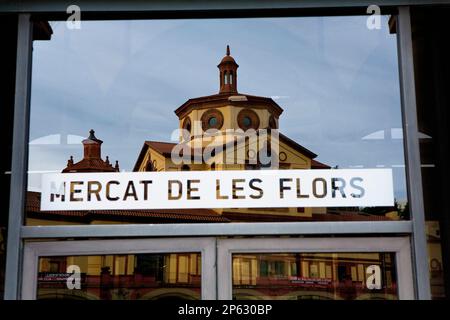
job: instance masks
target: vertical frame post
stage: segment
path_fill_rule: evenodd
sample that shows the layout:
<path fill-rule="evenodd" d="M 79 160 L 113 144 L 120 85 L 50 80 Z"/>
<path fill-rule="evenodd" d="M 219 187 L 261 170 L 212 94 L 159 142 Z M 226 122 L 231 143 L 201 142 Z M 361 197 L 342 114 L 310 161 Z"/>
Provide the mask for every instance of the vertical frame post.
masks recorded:
<path fill-rule="evenodd" d="M 428 261 L 423 196 L 420 153 L 417 116 L 413 53 L 411 23 L 410 6 L 403 6 L 399 8 L 397 20 L 397 32 L 398 50 L 400 81 L 402 112 L 404 131 L 404 144 L 406 155 L 406 171 L 408 187 L 408 198 L 413 226 L 413 233 L 412 237 L 413 247 L 413 266 L 415 274 L 416 288 L 416 299 L 431 300 Z"/>
<path fill-rule="evenodd" d="M 6 257 L 5 296 L 5 300 L 14 300 L 18 299 L 21 280 L 22 267 L 22 249 L 21 228 L 23 224 L 24 214 L 24 207 L 26 196 L 26 190 L 28 159 L 29 119 L 29 110 L 31 86 L 32 42 L 32 23 L 30 19 L 30 14 L 20 14 L 18 20 L 17 52 L 16 69 L 15 98 L 14 106 L 13 141 L 10 197 L 7 246 Z"/>

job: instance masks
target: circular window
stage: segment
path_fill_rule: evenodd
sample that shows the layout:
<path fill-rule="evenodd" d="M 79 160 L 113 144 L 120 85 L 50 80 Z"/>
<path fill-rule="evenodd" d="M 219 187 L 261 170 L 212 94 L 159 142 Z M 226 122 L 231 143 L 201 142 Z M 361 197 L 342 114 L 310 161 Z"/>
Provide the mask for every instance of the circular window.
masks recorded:
<path fill-rule="evenodd" d="M 212 109 L 203 113 L 202 117 L 201 118 L 203 131 L 205 131 L 209 129 L 221 129 L 221 128 L 223 124 L 223 119 L 224 119 L 222 114 L 219 110 L 213 109 Z"/>
<path fill-rule="evenodd" d="M 253 110 L 249 109 L 244 109 L 239 112 L 237 119 L 239 127 L 245 131 L 245 130 L 252 129 L 258 129 L 260 120 L 259 119 L 258 115 Z"/>
<path fill-rule="evenodd" d="M 215 117 L 211 117 L 210 119 L 209 117 L 208 123 L 210 127 L 215 127 L 217 124 L 217 118 Z"/>

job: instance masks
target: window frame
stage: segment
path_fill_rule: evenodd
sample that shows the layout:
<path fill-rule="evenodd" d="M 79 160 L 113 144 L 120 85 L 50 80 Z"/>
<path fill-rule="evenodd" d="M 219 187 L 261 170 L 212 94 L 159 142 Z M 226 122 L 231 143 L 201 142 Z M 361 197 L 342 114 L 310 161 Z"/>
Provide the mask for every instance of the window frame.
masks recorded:
<path fill-rule="evenodd" d="M 361 235 L 408 235 L 413 246 L 411 261 L 415 275 L 414 279 L 415 297 L 419 299 L 430 299 L 430 293 L 421 174 L 414 79 L 410 10 L 409 6 L 398 6 L 397 11 L 397 33 L 402 117 L 404 136 L 408 197 L 410 203 L 411 221 L 375 222 L 332 222 L 268 223 L 242 224 L 237 223 L 223 224 L 131 225 L 47 226 L 24 226 L 24 206 L 26 198 L 31 81 L 32 49 L 32 20 L 36 15 L 29 13 L 19 13 L 14 115 L 12 167 L 11 174 L 11 191 L 9 213 L 5 291 L 5 299 L 18 299 L 21 295 L 21 284 L 23 265 L 24 243 L 30 239 L 104 237 L 109 238 L 120 237 L 219 236 L 254 235 Z M 302 11 L 306 15 L 334 15 L 343 13 L 366 12 L 356 5 L 361 1 L 354 1 L 355 7 L 351 5 L 335 10 L 319 8 L 328 6 L 311 1 L 308 7 L 304 1 L 295 2 L 299 11 L 286 10 L 284 16 L 299 16 Z M 228 11 L 226 4 L 216 6 L 216 10 L 206 11 L 207 5 L 200 11 L 198 4 L 188 11 L 184 10 L 181 16 L 198 17 L 232 17 L 239 16 L 239 12 L 235 13 Z M 179 12 L 157 11 L 143 13 L 143 18 L 167 16 L 175 18 L 180 17 Z M 278 12 L 275 7 L 272 11 L 263 11 L 255 14 L 269 16 L 283 16 L 283 12 Z M 241 12 L 244 16 L 251 16 L 252 10 Z M 402 1 L 386 1 L 387 4 L 395 5 Z M 287 3 L 277 4 L 279 9 L 284 9 Z M 141 17 L 136 12 L 127 17 Z M 87 12 L 85 16 L 88 20 L 93 17 Z M 65 13 L 59 12 L 59 16 L 66 18 Z M 251 1 L 255 8 L 262 9 Z M 117 13 L 111 17 L 117 19 Z M 408 4 L 413 1 L 403 1 Z"/>
<path fill-rule="evenodd" d="M 246 239 L 219 239 L 217 243 L 218 252 L 217 253 L 218 265 L 222 268 L 219 273 L 218 282 L 218 299 L 223 300 L 228 300 L 232 299 L 232 288 L 233 286 L 232 275 L 233 268 L 232 263 L 232 254 L 237 253 L 243 254 L 268 253 L 365 253 L 391 252 L 395 253 L 395 265 L 398 293 L 399 300 L 410 300 L 414 299 L 413 277 L 412 266 L 409 262 L 411 254 L 410 242 L 408 237 L 381 237 L 376 239 L 364 237 L 352 238 L 348 237 L 346 238 L 336 238 L 330 243 L 329 238 L 304 238 L 286 239 L 280 238 Z"/>
<path fill-rule="evenodd" d="M 66 243 L 62 246 L 61 241 L 57 241 L 26 243 L 24 247 L 24 269 L 22 286 L 21 299 L 26 300 L 34 300 L 37 296 L 37 285 L 39 258 L 51 256 L 108 255 L 146 254 L 161 253 L 201 253 L 202 274 L 201 275 L 201 296 L 202 300 L 213 300 L 216 296 L 216 242 L 215 238 L 175 238 L 171 239 L 138 239 L 116 240 L 87 240 L 71 241 Z"/>

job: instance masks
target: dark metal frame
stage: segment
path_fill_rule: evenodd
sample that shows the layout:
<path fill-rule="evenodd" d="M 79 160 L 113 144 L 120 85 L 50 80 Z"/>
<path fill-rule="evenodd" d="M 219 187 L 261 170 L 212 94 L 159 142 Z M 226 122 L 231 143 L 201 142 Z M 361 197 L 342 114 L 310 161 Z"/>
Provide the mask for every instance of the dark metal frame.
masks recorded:
<path fill-rule="evenodd" d="M 412 237 L 413 245 L 415 277 L 417 283 L 416 292 L 418 299 L 430 299 L 430 281 L 429 277 L 425 221 L 422 182 L 420 151 L 418 132 L 414 69 L 410 9 L 409 7 L 400 7 L 397 22 L 397 31 L 401 97 L 406 163 L 408 187 L 408 199 L 412 213 L 411 217 L 413 224 L 413 232 Z"/>
<path fill-rule="evenodd" d="M 23 243 L 20 230 L 23 226 L 24 208 L 26 197 L 27 174 L 28 168 L 28 153 L 30 102 L 31 85 L 32 41 L 32 27 L 29 14 L 21 14 L 18 20 L 17 59 L 16 68 L 16 75 L 14 117 L 13 138 L 13 148 L 11 174 L 10 200 L 8 229 L 6 270 L 5 283 L 5 299 L 16 299 L 18 296 L 18 289 L 21 283 L 21 263 Z"/>
<path fill-rule="evenodd" d="M 19 1 L 6 1 L 6 3 L 0 4 L 0 10 L 6 12 L 31 12 L 35 13 L 44 12 L 64 12 L 69 5 L 76 4 L 82 8 L 84 12 L 110 13 L 119 12 L 131 12 L 135 13 L 148 12 L 171 12 L 175 11 L 182 12 L 206 12 L 230 10 L 266 10 L 270 11 L 275 9 L 311 9 L 326 8 L 330 9 L 355 8 L 366 8 L 371 5 L 376 4 L 383 6 L 429 5 L 450 4 L 450 0 L 380 0 L 376 1 L 370 0 L 278 0 L 199 0 L 194 1 L 184 0 L 153 0 L 149 1 L 135 0 L 111 0 L 107 1 L 103 0 L 41 0 L 38 2 L 34 0 L 23 0 Z"/>
<path fill-rule="evenodd" d="M 410 206 L 413 220 L 401 222 L 317 222 L 264 224 L 226 224 L 204 225 L 199 224 L 157 225 L 127 225 L 61 226 L 32 227 L 23 225 L 27 179 L 28 143 L 32 50 L 32 16 L 28 13 L 19 14 L 18 31 L 16 87 L 14 114 L 12 171 L 8 234 L 5 299 L 20 299 L 23 246 L 25 239 L 72 238 L 151 237 L 159 237 L 259 235 L 348 235 L 409 235 L 412 241 L 413 253 L 412 262 L 415 275 L 416 299 L 430 299 L 430 290 L 427 259 L 421 178 L 412 52 L 411 24 L 409 7 L 398 7 L 397 26 L 398 48 L 404 134 Z M 348 8 L 370 4 L 366 1 L 311 1 L 281 1 L 276 4 L 278 8 L 285 8 L 288 4 L 297 8 L 313 8 L 337 6 Z M 8 11 L 61 11 L 61 6 L 51 6 L 50 1 L 44 1 L 34 5 L 31 1 L 22 1 L 22 9 L 11 5 Z M 233 9 L 269 8 L 273 1 L 228 1 Z M 213 1 L 199 1 L 189 6 L 190 10 L 201 10 L 204 14 L 206 9 L 217 10 L 230 8 L 230 6 L 218 5 Z M 132 1 L 113 7 L 112 11 L 129 10 L 142 1 Z M 148 8 L 152 2 L 154 11 L 161 12 L 163 3 L 174 5 L 171 1 L 146 2 Z M 383 1 L 383 4 L 424 3 L 430 4 L 430 1 L 408 1 Z M 90 1 L 92 11 L 107 8 L 98 6 L 101 1 Z M 181 0 L 180 8 L 186 11 L 186 3 Z M 443 0 L 435 3 L 450 3 Z M 190 15 L 195 17 L 194 11 L 190 11 Z M 4 9 L 4 5 L 0 5 L 0 10 Z M 78 2 L 88 5 L 86 1 Z"/>

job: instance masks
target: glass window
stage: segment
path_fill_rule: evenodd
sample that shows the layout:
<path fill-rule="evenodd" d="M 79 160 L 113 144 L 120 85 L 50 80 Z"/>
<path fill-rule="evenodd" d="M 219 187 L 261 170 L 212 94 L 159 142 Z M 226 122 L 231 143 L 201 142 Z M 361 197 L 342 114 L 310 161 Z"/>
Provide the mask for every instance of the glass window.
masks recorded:
<path fill-rule="evenodd" d="M 244 254 L 233 254 L 232 258 L 233 270 L 232 278 L 233 284 L 233 299 L 271 299 L 294 300 L 306 299 L 337 300 L 389 300 L 398 299 L 394 253 L 271 253 L 246 253 Z"/>
<path fill-rule="evenodd" d="M 332 17 L 174 20 L 82 21 L 82 29 L 68 30 L 64 22 L 50 22 L 53 32 L 51 41 L 34 42 L 29 157 L 28 192 L 26 207 L 26 225 L 118 223 L 193 223 L 328 221 L 393 221 L 409 219 L 405 171 L 397 58 L 396 35 L 389 32 L 388 16 L 382 16 L 382 29 L 368 30 L 365 16 Z M 391 197 L 396 200 L 383 205 L 335 205 L 325 202 L 313 205 L 275 207 L 276 201 L 253 208 L 239 203 L 239 184 L 229 194 L 236 201 L 226 208 L 211 208 L 201 204 L 194 209 L 180 207 L 157 209 L 149 202 L 147 208 L 110 209 L 105 206 L 93 210 L 71 209 L 41 210 L 42 177 L 50 173 L 82 173 L 103 172 L 118 175 L 125 172 L 139 172 L 202 171 L 210 171 L 212 162 L 216 173 L 227 170 L 266 169 L 294 170 L 323 171 L 339 169 L 386 169 L 393 178 Z M 206 123 L 222 134 L 242 130 L 237 117 L 242 109 L 250 110 L 252 117 L 243 118 L 244 127 L 260 130 L 279 128 L 279 137 L 256 149 L 242 141 L 232 145 L 232 151 L 247 150 L 232 163 L 221 161 L 227 154 L 215 152 L 209 159 L 203 154 L 191 163 L 178 163 L 171 157 L 184 136 L 175 132 L 190 118 L 189 149 L 206 151 L 203 139 L 199 148 L 194 144 L 202 137 L 202 115 L 215 109 L 220 118 L 211 117 Z M 357 190 L 338 176 L 338 180 L 317 181 L 319 185 L 312 185 L 311 197 L 326 193 L 340 199 L 359 197 Z M 302 196 L 300 187 L 292 181 L 292 185 L 281 191 L 291 197 Z M 235 78 L 225 87 L 227 72 Z M 278 152 L 270 152 L 275 144 L 279 147 Z M 93 186 L 92 197 L 100 190 Z M 100 191 L 114 190 L 113 185 Z"/>
<path fill-rule="evenodd" d="M 157 300 L 161 299 L 198 300 L 201 296 L 201 255 L 197 253 L 169 253 L 165 254 L 104 255 L 86 256 L 66 256 L 44 257 L 39 259 L 37 299 L 102 300 Z"/>

